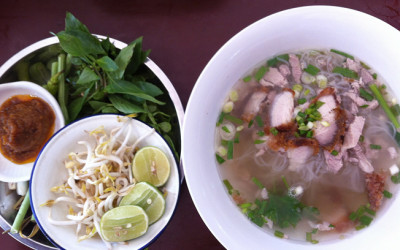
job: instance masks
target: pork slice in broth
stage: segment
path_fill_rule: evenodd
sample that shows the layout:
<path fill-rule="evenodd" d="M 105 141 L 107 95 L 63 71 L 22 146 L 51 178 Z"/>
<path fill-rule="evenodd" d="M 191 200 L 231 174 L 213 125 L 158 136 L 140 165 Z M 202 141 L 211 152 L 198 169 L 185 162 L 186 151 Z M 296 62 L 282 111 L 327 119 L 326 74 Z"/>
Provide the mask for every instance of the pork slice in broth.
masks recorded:
<path fill-rule="evenodd" d="M 292 120 L 294 108 L 294 94 L 292 90 L 288 89 L 284 89 L 283 91 L 275 96 L 274 100 L 271 105 L 270 112 L 270 126 L 273 127 L 278 127 L 290 123 Z"/>
<path fill-rule="evenodd" d="M 261 105 L 263 101 L 267 98 L 268 94 L 268 92 L 266 88 L 262 88 L 256 92 L 251 95 L 246 104 L 242 115 L 242 119 L 247 122 L 250 122 L 257 114 L 260 110 Z"/>

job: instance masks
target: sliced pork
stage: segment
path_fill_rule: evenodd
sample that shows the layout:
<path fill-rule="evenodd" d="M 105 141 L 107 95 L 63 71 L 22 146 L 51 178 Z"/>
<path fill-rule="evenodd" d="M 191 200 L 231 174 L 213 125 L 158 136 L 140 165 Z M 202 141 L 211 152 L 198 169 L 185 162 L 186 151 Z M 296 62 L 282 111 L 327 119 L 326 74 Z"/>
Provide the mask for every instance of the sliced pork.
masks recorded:
<path fill-rule="evenodd" d="M 345 133 L 344 142 L 342 148 L 344 150 L 350 149 L 355 147 L 358 143 L 363 130 L 363 129 L 365 122 L 365 118 L 360 116 L 355 116 L 353 121 L 349 126 L 347 132 Z"/>
<path fill-rule="evenodd" d="M 328 171 L 332 172 L 333 173 L 337 173 L 343 166 L 343 159 L 342 161 L 343 156 L 342 152 L 338 147 L 337 149 L 339 150 L 335 151 L 339 153 L 337 155 L 333 155 L 332 153 L 326 150 L 324 150 L 325 161 L 326 161 Z"/>
<path fill-rule="evenodd" d="M 279 66 L 279 70 L 280 72 L 285 78 L 291 74 L 289 66 L 285 64 L 283 64 Z"/>
<path fill-rule="evenodd" d="M 274 100 L 271 105 L 270 112 L 270 126 L 273 127 L 277 127 L 288 124 L 292 121 L 293 114 L 294 108 L 294 93 L 292 90 L 288 89 L 283 89 L 285 90 L 275 96 Z"/>
<path fill-rule="evenodd" d="M 292 148 L 288 150 L 287 149 L 287 154 L 289 161 L 289 169 L 293 171 L 295 171 L 299 169 L 304 166 L 304 164 L 313 154 L 314 153 L 314 149 L 310 146 L 299 146 L 301 147 Z"/>
<path fill-rule="evenodd" d="M 266 88 L 263 88 L 258 91 L 252 94 L 249 99 L 245 107 L 243 112 L 242 119 L 247 122 L 249 122 L 256 116 L 260 109 L 262 102 L 265 101 L 266 97 L 268 96 L 268 92 Z"/>
<path fill-rule="evenodd" d="M 373 81 L 374 79 L 370 72 L 364 68 L 361 68 L 360 72 L 360 76 L 363 82 L 367 84 Z"/>
<path fill-rule="evenodd" d="M 301 79 L 302 71 L 300 62 L 298 57 L 294 54 L 289 54 L 289 63 L 291 67 L 292 73 L 292 75 L 296 83 L 301 83 Z"/>
<path fill-rule="evenodd" d="M 361 69 L 362 67 L 360 63 L 351 59 L 352 58 L 347 58 L 345 64 L 347 68 L 356 72 L 357 74 Z"/>
<path fill-rule="evenodd" d="M 348 152 L 351 152 L 356 159 L 358 159 L 358 164 L 362 171 L 363 171 L 366 173 L 371 173 L 375 170 L 374 169 L 372 165 L 365 155 L 360 144 L 358 144 Z"/>
<path fill-rule="evenodd" d="M 277 68 L 271 67 L 263 77 L 263 79 L 261 79 L 265 81 L 259 82 L 263 85 L 270 85 L 267 83 L 272 83 L 272 85 L 281 86 L 279 87 L 284 87 L 289 84 L 288 83 L 287 79 L 283 76 Z"/>
<path fill-rule="evenodd" d="M 353 100 L 353 101 L 356 105 L 361 106 L 367 105 L 369 106 L 365 108 L 371 110 L 377 108 L 379 105 L 378 101 L 375 99 L 371 101 L 367 101 L 359 96 L 355 93 L 352 92 L 348 92 L 343 95 L 346 96 Z"/>

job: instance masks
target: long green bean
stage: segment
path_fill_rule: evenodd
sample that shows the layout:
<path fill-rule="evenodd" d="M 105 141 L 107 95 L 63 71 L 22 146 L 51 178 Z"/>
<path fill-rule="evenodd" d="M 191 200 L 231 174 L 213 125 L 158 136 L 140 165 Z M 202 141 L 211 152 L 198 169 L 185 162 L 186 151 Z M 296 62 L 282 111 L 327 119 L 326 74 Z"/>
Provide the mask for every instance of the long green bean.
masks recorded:
<path fill-rule="evenodd" d="M 67 106 L 67 88 L 65 82 L 65 73 L 64 75 L 66 58 L 65 54 L 61 53 L 58 57 L 58 73 L 60 73 L 58 80 L 59 80 L 58 85 L 58 101 L 66 123 L 68 123 L 69 118 Z"/>
<path fill-rule="evenodd" d="M 24 220 L 26 214 L 28 209 L 30 206 L 30 201 L 29 190 L 28 190 L 23 201 L 14 221 L 12 227 L 10 231 L 12 233 L 18 233 Z"/>

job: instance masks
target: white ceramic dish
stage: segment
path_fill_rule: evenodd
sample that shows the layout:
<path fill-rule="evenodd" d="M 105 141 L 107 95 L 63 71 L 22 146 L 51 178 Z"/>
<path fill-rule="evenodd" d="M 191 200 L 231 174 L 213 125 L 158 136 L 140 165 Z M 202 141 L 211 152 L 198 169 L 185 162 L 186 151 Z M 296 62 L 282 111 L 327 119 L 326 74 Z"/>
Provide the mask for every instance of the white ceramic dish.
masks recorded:
<path fill-rule="evenodd" d="M 85 131 L 91 131 L 102 125 L 107 131 L 121 125 L 118 119 L 118 115 L 97 115 L 83 119 L 66 126 L 53 136 L 45 146 L 36 161 L 32 173 L 30 185 L 31 207 L 40 228 L 43 232 L 55 246 L 67 249 L 106 249 L 106 246 L 98 236 L 84 241 L 78 242 L 75 233 L 75 226 L 56 226 L 49 223 L 48 221 L 49 207 L 39 207 L 48 200 L 57 198 L 57 194 L 50 191 L 51 187 L 58 186 L 66 180 L 68 175 L 64 165 L 64 161 L 69 152 L 83 150 L 86 148 L 76 143 L 81 140 L 92 140 Z M 170 220 L 177 204 L 180 186 L 180 175 L 177 164 L 168 145 L 158 133 L 154 133 L 138 144 L 139 147 L 148 146 L 156 146 L 165 152 L 169 159 L 171 166 L 171 171 L 169 179 L 165 187 L 168 194 L 166 200 L 166 207 L 164 215 L 155 223 L 149 226 L 147 233 L 140 237 L 131 241 L 126 245 L 115 245 L 114 249 L 139 249 L 145 247 L 156 238 L 164 229 Z M 130 138 L 130 143 L 142 135 L 149 132 L 151 128 L 145 124 L 137 120 L 132 120 L 130 125 L 133 129 Z M 52 218 L 64 218 L 67 213 L 68 209 L 53 211 Z"/>
<path fill-rule="evenodd" d="M 16 82 L 0 84 L 0 106 L 8 99 L 13 96 L 18 95 L 29 95 L 41 98 L 43 100 L 48 103 L 53 110 L 56 118 L 55 123 L 54 132 L 58 131 L 58 130 L 64 126 L 64 118 L 61 111 L 60 107 L 55 98 L 45 89 L 37 84 L 25 81 Z M 7 159 L 0 153 L 0 181 L 9 182 L 16 182 L 25 181 L 29 180 L 34 163 L 16 164 Z"/>
<path fill-rule="evenodd" d="M 398 85 L 400 77 L 400 32 L 386 23 L 369 15 L 345 8 L 325 6 L 313 6 L 287 10 L 267 17 L 249 26 L 235 36 L 222 47 L 210 61 L 200 76 L 189 99 L 184 120 L 183 139 L 183 163 L 188 187 L 196 207 L 205 223 L 217 239 L 228 249 L 314 249 L 398 249 L 397 237 L 400 233 L 400 218 L 398 214 L 400 207 L 400 200 L 397 193 L 382 209 L 381 215 L 376 218 L 371 226 L 345 239 L 321 242 L 315 246 L 310 243 L 279 239 L 259 228 L 245 217 L 233 203 L 227 194 L 220 177 L 215 159 L 214 142 L 215 125 L 224 100 L 234 83 L 257 64 L 275 55 L 288 51 L 316 48 L 333 48 L 353 54 L 372 67 L 384 78 L 394 91 L 395 96 L 400 97 L 400 89 Z"/>

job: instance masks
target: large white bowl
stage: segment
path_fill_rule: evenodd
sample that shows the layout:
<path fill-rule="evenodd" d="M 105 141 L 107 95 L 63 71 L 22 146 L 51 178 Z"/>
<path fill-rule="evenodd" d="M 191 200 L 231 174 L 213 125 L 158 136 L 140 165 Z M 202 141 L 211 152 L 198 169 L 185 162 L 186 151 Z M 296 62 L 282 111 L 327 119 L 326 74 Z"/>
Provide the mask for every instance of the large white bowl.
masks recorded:
<path fill-rule="evenodd" d="M 105 114 L 88 117 L 68 125 L 57 132 L 46 144 L 35 162 L 31 177 L 30 185 L 31 207 L 36 220 L 41 230 L 55 246 L 67 249 L 107 249 L 106 246 L 98 236 L 79 242 L 75 233 L 76 226 L 56 226 L 48 222 L 49 208 L 39 206 L 49 200 L 53 200 L 60 195 L 50 192 L 50 188 L 60 185 L 66 181 L 68 177 L 68 173 L 65 167 L 64 162 L 70 152 L 79 152 L 86 149 L 83 145 L 78 145 L 77 142 L 83 140 L 93 142 L 93 136 L 89 136 L 88 131 L 91 131 L 103 125 L 107 132 L 114 128 L 122 125 L 118 115 Z M 139 249 L 145 247 L 160 235 L 165 228 L 172 217 L 177 204 L 180 186 L 180 175 L 177 163 L 170 148 L 166 142 L 159 134 L 155 132 L 139 143 L 137 147 L 152 146 L 160 148 L 168 157 L 171 167 L 170 177 L 164 187 L 167 193 L 165 213 L 158 221 L 148 227 L 148 231 L 141 237 L 128 241 L 128 245 L 116 245 L 113 249 Z M 132 143 L 143 135 L 148 133 L 151 129 L 149 126 L 138 120 L 132 120 L 129 126 L 132 126 L 132 131 L 128 143 Z M 52 218 L 64 218 L 68 212 L 68 208 L 57 210 L 53 209 L 52 214 Z"/>
<path fill-rule="evenodd" d="M 266 59 L 286 51 L 316 48 L 333 48 L 353 54 L 376 70 L 387 82 L 394 91 L 396 96 L 400 97 L 399 83 L 400 79 L 400 32 L 386 23 L 369 15 L 346 8 L 323 6 L 313 6 L 286 10 L 267 17 L 247 27 L 226 43 L 210 61 L 200 76 L 189 99 L 184 120 L 183 139 L 183 163 L 188 187 L 196 207 L 205 223 L 217 239 L 228 249 L 307 249 L 311 248 L 336 249 L 398 249 L 397 239 L 400 234 L 400 199 L 395 195 L 379 216 L 374 220 L 372 225 L 343 240 L 325 241 L 311 247 L 311 243 L 279 239 L 257 227 L 241 213 L 228 196 L 220 177 L 215 159 L 214 142 L 215 125 L 224 99 L 235 82 L 257 64 Z"/>

